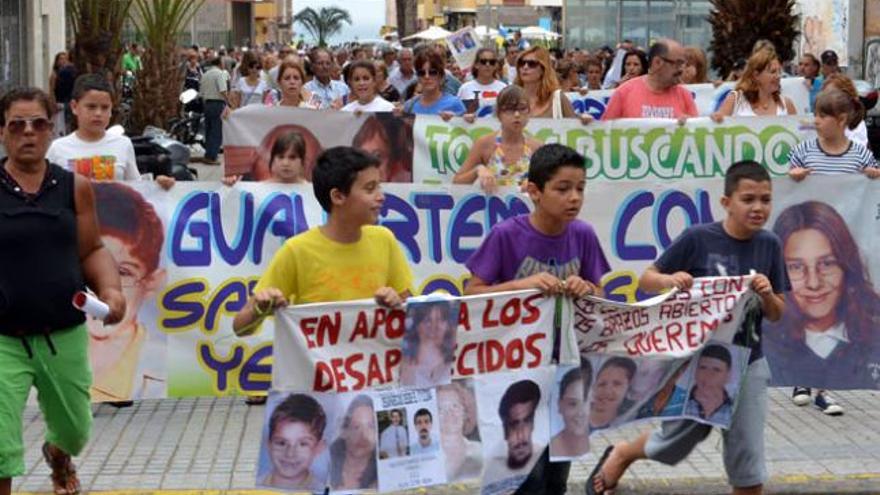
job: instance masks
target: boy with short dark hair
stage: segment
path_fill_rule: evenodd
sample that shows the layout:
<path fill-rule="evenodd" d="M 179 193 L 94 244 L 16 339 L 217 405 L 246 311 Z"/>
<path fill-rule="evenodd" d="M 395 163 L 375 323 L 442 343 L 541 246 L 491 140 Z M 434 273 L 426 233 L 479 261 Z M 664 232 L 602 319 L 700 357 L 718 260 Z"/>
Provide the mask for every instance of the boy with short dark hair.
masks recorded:
<path fill-rule="evenodd" d="M 752 288 L 759 296 L 761 304 L 754 318 L 746 318 L 733 343 L 751 348 L 748 368 L 742 380 L 736 408 L 732 416 L 729 429 L 723 432 L 725 468 L 734 494 L 760 494 L 767 477 L 764 455 L 763 429 L 766 415 L 767 387 L 770 375 L 761 347 L 761 321 L 764 316 L 774 322 L 781 317 L 785 305 L 783 292 L 790 289 L 779 239 L 771 232 L 763 229 L 771 213 L 772 189 L 770 176 L 761 165 L 753 161 L 744 161 L 733 164 L 727 171 L 721 204 L 728 213 L 724 221 L 689 227 L 640 278 L 640 288 L 651 293 L 674 288 L 688 290 L 696 277 L 747 275 L 755 271 Z M 673 465 L 684 459 L 698 443 L 708 436 L 713 427 L 690 420 L 663 421 L 662 428 L 643 435 L 633 442 L 624 442 L 608 448 L 587 482 L 587 494 L 602 493 L 613 490 L 629 465 L 639 459 L 647 458 Z"/>
<path fill-rule="evenodd" d="M 317 400 L 307 394 L 295 393 L 285 398 L 273 411 L 269 420 L 268 447 L 271 469 L 262 479 L 259 484 L 276 488 L 317 492 L 324 491 L 325 484 L 316 479 L 311 469 L 313 463 L 326 447 L 323 435 L 328 420 L 324 410 Z"/>
<path fill-rule="evenodd" d="M 46 157 L 51 162 L 59 164 L 72 172 L 76 172 L 93 180 L 137 180 L 141 178 L 137 165 L 134 147 L 130 139 L 123 135 L 109 134 L 107 130 L 111 120 L 113 108 L 113 90 L 105 77 L 99 74 L 86 74 L 76 78 L 70 103 L 72 112 L 76 116 L 77 127 L 75 131 L 52 142 Z M 174 185 L 174 179 L 166 176 L 157 176 L 156 181 L 163 189 L 168 189 Z"/>
<path fill-rule="evenodd" d="M 528 174 L 527 191 L 535 207 L 532 213 L 511 218 L 495 225 L 479 248 L 466 263 L 472 275 L 464 291 L 468 295 L 515 290 L 538 289 L 550 295 L 564 294 L 575 298 L 598 293 L 601 277 L 611 270 L 592 226 L 577 218 L 583 204 L 586 184 L 584 157 L 572 149 L 558 144 L 548 144 L 537 149 L 531 157 Z M 526 480 L 516 493 L 527 494 L 560 494 L 565 493 L 570 463 L 550 463 L 546 448 Z"/>
<path fill-rule="evenodd" d="M 353 300 L 374 297 L 379 304 L 397 308 L 410 293 L 412 274 L 395 237 L 389 229 L 376 224 L 384 199 L 380 184 L 379 160 L 355 148 L 341 146 L 328 149 L 318 157 L 312 177 L 315 196 L 328 215 L 327 223 L 288 239 L 276 253 L 254 290 L 254 294 L 235 318 L 233 326 L 237 336 L 254 334 L 263 319 L 275 310 L 290 303 L 295 304 Z"/>

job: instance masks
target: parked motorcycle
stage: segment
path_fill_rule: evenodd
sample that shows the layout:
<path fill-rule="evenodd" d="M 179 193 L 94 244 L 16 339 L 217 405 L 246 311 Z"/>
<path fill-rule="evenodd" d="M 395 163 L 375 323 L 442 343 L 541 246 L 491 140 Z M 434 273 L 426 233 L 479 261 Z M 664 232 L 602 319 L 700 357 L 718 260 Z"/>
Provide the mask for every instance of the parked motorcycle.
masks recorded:
<path fill-rule="evenodd" d="M 173 177 L 179 181 L 190 181 L 197 180 L 198 172 L 193 168 L 189 167 L 190 157 L 190 151 L 187 146 L 169 136 L 167 132 L 156 127 L 148 126 L 144 131 L 142 135 L 131 138 L 135 151 L 137 165 L 141 174 L 164 175 Z M 124 129 L 119 125 L 109 128 L 108 132 L 124 134 Z"/>
<path fill-rule="evenodd" d="M 192 105 L 198 99 L 198 92 L 193 89 L 187 89 L 181 93 L 179 100 L 182 105 L 182 109 L 181 116 L 173 118 L 169 121 L 167 126 L 169 135 L 173 138 L 187 146 L 191 146 L 197 144 L 204 147 L 204 117 L 202 112 L 195 110 L 200 107 Z"/>

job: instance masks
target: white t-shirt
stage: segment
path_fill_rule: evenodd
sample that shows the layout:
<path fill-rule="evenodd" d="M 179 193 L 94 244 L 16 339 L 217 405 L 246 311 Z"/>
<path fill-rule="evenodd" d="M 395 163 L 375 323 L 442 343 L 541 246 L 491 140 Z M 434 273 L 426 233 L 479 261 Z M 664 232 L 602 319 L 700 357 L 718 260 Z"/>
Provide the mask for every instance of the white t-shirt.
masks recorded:
<path fill-rule="evenodd" d="M 462 85 L 458 93 L 458 98 L 462 100 L 469 100 L 478 99 L 482 100 L 496 98 L 498 94 L 508 85 L 499 80 L 493 80 L 489 85 L 484 85 L 476 80 L 471 80 Z"/>
<path fill-rule="evenodd" d="M 394 105 L 378 95 L 369 103 L 364 105 L 355 100 L 343 107 L 341 111 L 353 112 L 357 111 L 368 112 L 390 112 L 394 110 Z"/>
<path fill-rule="evenodd" d="M 88 142 L 80 139 L 75 132 L 53 141 L 46 155 L 47 160 L 71 171 L 76 172 L 93 180 L 135 180 L 140 179 L 133 144 L 128 137 L 106 133 L 101 140 L 93 142 Z"/>
<path fill-rule="evenodd" d="M 266 80 L 261 77 L 255 86 L 250 86 L 248 83 L 246 78 L 242 77 L 237 81 L 237 88 L 241 95 L 241 101 L 240 106 L 242 107 L 254 104 L 262 104 L 263 102 L 264 93 L 270 88 Z"/>

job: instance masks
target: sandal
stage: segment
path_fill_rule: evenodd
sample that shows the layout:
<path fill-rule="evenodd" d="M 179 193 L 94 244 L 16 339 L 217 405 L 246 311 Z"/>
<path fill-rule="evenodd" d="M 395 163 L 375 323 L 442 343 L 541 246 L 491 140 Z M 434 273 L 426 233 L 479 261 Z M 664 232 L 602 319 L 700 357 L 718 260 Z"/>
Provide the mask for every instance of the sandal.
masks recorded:
<path fill-rule="evenodd" d="M 613 486 L 608 486 L 605 482 L 604 477 L 601 470 L 612 451 L 614 447 L 612 446 L 608 446 L 587 479 L 586 486 L 585 485 L 587 495 L 603 495 L 605 492 L 614 490 L 617 486 L 616 482 Z M 602 478 L 604 487 L 602 491 L 597 492 L 594 487 L 594 482 L 597 476 L 601 476 Z"/>
<path fill-rule="evenodd" d="M 79 481 L 70 455 L 53 446 L 47 442 L 42 445 L 42 453 L 45 460 L 52 470 L 51 477 L 53 485 L 53 490 L 55 495 L 75 495 L 80 492 L 81 486 Z M 54 449 L 55 454 L 51 453 Z"/>

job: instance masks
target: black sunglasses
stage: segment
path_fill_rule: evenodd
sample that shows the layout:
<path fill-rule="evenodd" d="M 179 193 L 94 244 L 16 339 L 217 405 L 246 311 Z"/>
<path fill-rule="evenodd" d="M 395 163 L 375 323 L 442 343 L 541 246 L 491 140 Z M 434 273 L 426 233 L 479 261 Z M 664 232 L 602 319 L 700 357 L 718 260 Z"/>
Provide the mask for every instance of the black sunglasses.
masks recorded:
<path fill-rule="evenodd" d="M 439 71 L 435 69 L 431 69 L 427 71 L 423 70 L 424 69 L 420 69 L 416 71 L 416 73 L 417 77 L 422 78 L 428 76 L 432 77 L 436 77 L 439 75 Z"/>
<path fill-rule="evenodd" d="M 517 61 L 517 67 L 521 67 L 525 66 L 531 69 L 534 69 L 542 67 L 542 65 L 539 61 L 530 59 L 526 60 L 525 59 L 521 59 Z"/>
<path fill-rule="evenodd" d="M 492 66 L 496 65 L 498 61 L 495 59 L 479 59 L 477 63 L 486 66 Z"/>
<path fill-rule="evenodd" d="M 17 119 L 11 120 L 6 123 L 6 129 L 13 134 L 20 134 L 24 132 L 29 124 L 35 132 L 45 132 L 49 130 L 53 127 L 53 122 L 43 117 L 36 117 L 38 118 L 24 119 Z"/>

